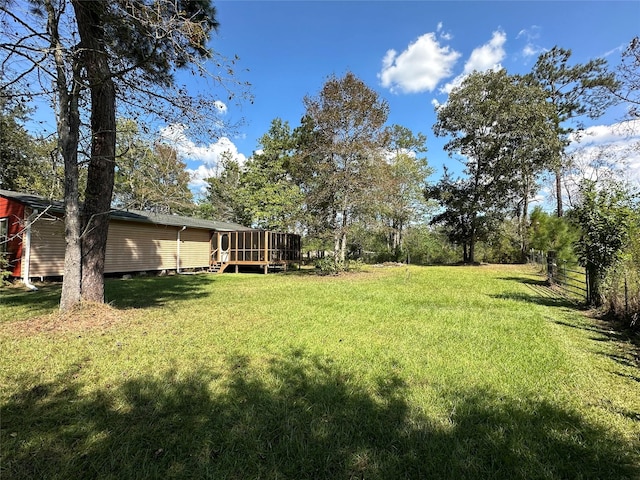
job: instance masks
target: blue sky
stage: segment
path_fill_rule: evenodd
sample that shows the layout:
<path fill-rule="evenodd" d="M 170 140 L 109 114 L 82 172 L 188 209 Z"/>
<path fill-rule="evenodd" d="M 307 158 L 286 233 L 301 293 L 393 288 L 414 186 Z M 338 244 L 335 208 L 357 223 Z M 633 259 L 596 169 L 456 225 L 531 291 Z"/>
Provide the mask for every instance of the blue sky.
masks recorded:
<path fill-rule="evenodd" d="M 434 104 L 446 102 L 448 90 L 468 72 L 503 66 L 510 74 L 530 72 L 539 54 L 556 46 L 572 50 L 572 62 L 584 62 L 603 56 L 614 66 L 620 61 L 622 51 L 633 37 L 640 34 L 640 1 L 571 1 L 567 2 L 475 1 L 323 1 L 223 1 L 216 2 L 220 28 L 211 45 L 226 56 L 239 55 L 240 78 L 252 84 L 253 104 L 227 105 L 225 115 L 231 121 L 243 119 L 245 124 L 237 134 L 208 145 L 194 145 L 186 136 L 183 152 L 196 179 L 211 173 L 222 150 L 230 150 L 241 162 L 259 148 L 258 139 L 267 132 L 273 119 L 280 118 L 297 127 L 304 110 L 302 101 L 305 95 L 316 95 L 330 75 L 342 76 L 350 70 L 388 102 L 390 107 L 389 124 L 396 123 L 427 135 L 428 161 L 437 171 L 430 180 L 437 180 L 446 164 L 455 171 L 459 169 L 459 162 L 448 157 L 441 148 L 446 139 L 434 137 L 432 127 L 435 121 Z M 598 120 L 586 122 L 594 127 L 613 124 L 621 119 L 623 111 L 617 107 Z M 640 161 L 628 171 L 640 180 Z"/>

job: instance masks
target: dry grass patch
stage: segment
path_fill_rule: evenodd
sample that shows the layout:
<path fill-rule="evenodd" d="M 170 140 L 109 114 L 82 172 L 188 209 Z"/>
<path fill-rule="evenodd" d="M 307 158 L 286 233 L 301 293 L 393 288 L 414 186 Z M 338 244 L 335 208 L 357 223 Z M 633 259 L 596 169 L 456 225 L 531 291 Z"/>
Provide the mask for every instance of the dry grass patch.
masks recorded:
<path fill-rule="evenodd" d="M 52 334 L 61 334 L 92 331 L 103 331 L 126 323 L 139 316 L 140 312 L 134 309 L 120 310 L 106 304 L 86 302 L 67 312 L 58 312 L 38 316 L 25 320 L 0 324 L 0 334 L 11 336 L 26 337 L 43 333 Z"/>

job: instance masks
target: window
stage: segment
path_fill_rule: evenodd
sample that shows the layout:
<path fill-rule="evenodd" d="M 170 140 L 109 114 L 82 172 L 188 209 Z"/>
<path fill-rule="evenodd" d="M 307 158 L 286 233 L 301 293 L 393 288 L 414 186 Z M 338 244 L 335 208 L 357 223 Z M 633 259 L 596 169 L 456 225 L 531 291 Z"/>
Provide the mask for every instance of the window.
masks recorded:
<path fill-rule="evenodd" d="M 0 218 L 0 253 L 6 253 L 7 249 L 8 237 L 8 218 Z"/>

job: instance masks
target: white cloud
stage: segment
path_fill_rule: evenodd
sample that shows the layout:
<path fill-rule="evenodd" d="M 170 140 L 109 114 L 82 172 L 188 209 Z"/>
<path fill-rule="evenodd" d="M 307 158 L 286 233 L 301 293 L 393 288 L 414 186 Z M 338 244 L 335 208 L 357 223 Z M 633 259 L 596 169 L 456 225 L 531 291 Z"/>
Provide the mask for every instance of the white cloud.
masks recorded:
<path fill-rule="evenodd" d="M 183 125 L 171 125 L 162 129 L 160 133 L 161 138 L 176 149 L 181 157 L 196 163 L 202 163 L 196 169 L 187 169 L 191 177 L 190 186 L 193 191 L 203 191 L 205 184 L 204 179 L 212 177 L 217 174 L 219 162 L 223 154 L 227 153 L 242 166 L 246 161 L 246 156 L 239 152 L 235 144 L 228 137 L 220 137 L 215 143 L 211 143 L 207 145 L 198 145 L 191 139 L 187 135 L 187 128 Z"/>
<path fill-rule="evenodd" d="M 452 34 L 447 32 L 441 32 L 440 35 L 441 40 L 450 41 L 454 38 Z"/>
<path fill-rule="evenodd" d="M 614 142 L 627 141 L 635 139 L 640 139 L 640 120 L 632 120 L 608 125 L 599 125 L 588 127 L 580 132 L 571 134 L 569 139 L 574 147 L 590 145 L 599 145 Z"/>
<path fill-rule="evenodd" d="M 517 34 L 516 39 L 524 39 L 525 43 L 524 47 L 522 47 L 521 53 L 522 57 L 526 60 L 535 57 L 537 58 L 545 49 L 534 42 L 540 37 L 540 27 L 535 25 L 534 25 L 526 29 L 523 29 Z"/>
<path fill-rule="evenodd" d="M 453 39 L 453 35 L 451 33 L 443 31 L 443 23 L 439 22 L 437 26 L 437 31 L 441 39 L 446 40 L 444 41 L 449 41 Z"/>
<path fill-rule="evenodd" d="M 607 125 L 600 125 L 587 128 L 579 135 L 571 135 L 571 143 L 567 150 L 571 154 L 575 164 L 573 183 L 577 184 L 583 177 L 595 180 L 607 177 L 620 178 L 640 188 L 640 121 L 636 120 Z"/>
<path fill-rule="evenodd" d="M 507 39 L 506 34 L 502 31 L 498 30 L 493 33 L 491 40 L 487 43 L 474 49 L 469 58 L 465 64 L 463 72 L 442 88 L 441 91 L 448 93 L 463 82 L 466 77 L 474 72 L 484 72 L 490 70 L 498 70 L 502 68 L 501 61 L 505 58 L 506 54 L 504 47 Z"/>
<path fill-rule="evenodd" d="M 534 57 L 538 57 L 543 51 L 544 50 L 532 44 L 528 44 L 523 47 L 522 52 L 523 57 L 528 58 Z"/>
<path fill-rule="evenodd" d="M 226 114 L 228 110 L 227 105 L 221 101 L 219 100 L 218 100 L 214 102 L 215 107 L 218 109 L 219 113 L 224 114 Z"/>
<path fill-rule="evenodd" d="M 537 25 L 533 25 L 528 28 L 525 28 L 519 31 L 516 37 L 518 39 L 524 38 L 527 42 L 531 42 L 540 38 L 540 33 L 541 27 Z"/>
<path fill-rule="evenodd" d="M 168 143 L 176 148 L 179 154 L 184 158 L 195 161 L 199 161 L 210 167 L 216 167 L 221 156 L 224 152 L 229 152 L 233 158 L 237 160 L 241 165 L 245 163 L 246 159 L 245 155 L 239 152 L 235 144 L 227 137 L 220 137 L 215 143 L 211 143 L 207 145 L 198 145 L 186 135 L 186 127 L 180 125 L 172 125 L 162 129 L 160 133 L 162 138 Z"/>
<path fill-rule="evenodd" d="M 189 186 L 192 191 L 197 194 L 206 194 L 208 184 L 205 180 L 208 178 L 215 177 L 217 173 L 215 168 L 208 167 L 205 165 L 201 165 L 196 169 L 186 169 L 190 176 Z"/>
<path fill-rule="evenodd" d="M 440 81 L 451 76 L 453 67 L 459 58 L 461 54 L 447 46 L 440 45 L 434 33 L 428 33 L 421 36 L 414 42 L 409 45 L 406 50 L 399 54 L 393 49 L 388 50 L 384 57 L 382 64 L 382 69 L 378 76 L 384 88 L 389 88 L 391 92 L 414 93 L 434 90 Z M 437 30 L 441 29 L 440 23 Z"/>

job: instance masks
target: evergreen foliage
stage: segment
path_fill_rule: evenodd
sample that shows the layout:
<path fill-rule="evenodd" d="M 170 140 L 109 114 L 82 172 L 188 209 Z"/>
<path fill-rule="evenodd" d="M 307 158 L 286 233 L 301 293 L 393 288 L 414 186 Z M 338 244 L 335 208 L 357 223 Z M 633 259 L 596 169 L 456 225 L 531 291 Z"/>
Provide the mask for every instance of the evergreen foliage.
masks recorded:
<path fill-rule="evenodd" d="M 602 283 L 608 269 L 616 263 L 629 241 L 631 232 L 637 232 L 638 208 L 634 198 L 622 185 L 610 185 L 605 189 L 598 189 L 594 181 L 584 181 L 581 190 L 581 202 L 571 213 L 571 217 L 579 226 L 581 230 L 581 237 L 576 243 L 576 251 L 579 261 L 587 270 L 591 300 L 597 306 L 602 305 L 603 301 Z"/>

